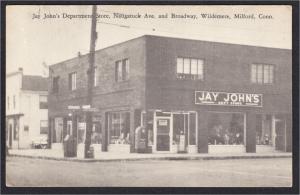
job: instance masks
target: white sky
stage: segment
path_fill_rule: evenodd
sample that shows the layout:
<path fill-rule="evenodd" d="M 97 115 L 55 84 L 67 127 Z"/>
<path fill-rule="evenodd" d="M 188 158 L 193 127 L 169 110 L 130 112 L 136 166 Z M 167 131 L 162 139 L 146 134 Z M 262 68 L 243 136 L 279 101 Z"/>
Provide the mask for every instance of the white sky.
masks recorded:
<path fill-rule="evenodd" d="M 97 23 L 98 40 L 97 38 L 96 50 L 102 48 L 137 37 L 147 34 L 221 42 L 270 47 L 291 49 L 292 43 L 292 16 L 291 7 L 287 6 L 112 6 L 97 6 L 97 12 L 101 14 L 108 14 L 112 17 L 109 19 L 98 19 L 103 22 L 130 26 L 130 28 L 124 28 L 114 25 L 110 25 L 101 23 Z M 23 67 L 25 74 L 31 74 L 42 75 L 42 63 L 45 62 L 49 65 L 75 57 L 76 57 L 79 50 L 82 54 L 88 53 L 90 41 L 90 19 L 36 19 L 32 19 L 33 13 L 40 13 L 43 18 L 45 13 L 57 14 L 62 15 L 63 13 L 74 14 L 91 14 L 91 6 L 7 6 L 6 37 L 6 65 L 7 73 L 15 71 L 20 67 Z M 139 13 L 143 15 L 146 13 L 155 15 L 168 13 L 169 19 L 116 19 L 111 16 L 115 13 L 134 14 Z M 221 14 L 228 14 L 232 19 L 201 19 L 200 13 Z M 195 20 L 189 19 L 170 19 L 170 13 L 183 14 L 197 14 L 199 18 Z M 234 19 L 232 14 L 255 14 L 256 20 L 246 19 Z M 258 14 L 272 15 L 273 19 L 258 19 Z"/>

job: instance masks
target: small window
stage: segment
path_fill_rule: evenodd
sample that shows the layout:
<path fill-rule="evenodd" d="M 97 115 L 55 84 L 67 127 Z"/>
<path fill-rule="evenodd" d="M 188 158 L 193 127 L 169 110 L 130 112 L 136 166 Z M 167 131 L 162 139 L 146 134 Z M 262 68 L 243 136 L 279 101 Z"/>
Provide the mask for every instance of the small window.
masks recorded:
<path fill-rule="evenodd" d="M 120 81 L 124 81 L 129 79 L 129 59 L 122 59 L 124 60 L 120 60 L 116 62 L 115 67 L 115 81 L 119 82 Z"/>
<path fill-rule="evenodd" d="M 46 120 L 41 120 L 40 123 L 40 134 L 47 134 L 48 132 L 48 121 Z"/>
<path fill-rule="evenodd" d="M 191 58 L 177 58 L 177 69 L 176 67 L 177 74 L 177 78 L 180 79 L 184 79 L 199 80 L 203 80 L 203 60 L 199 59 Z"/>
<path fill-rule="evenodd" d="M 43 95 L 40 95 L 39 97 L 40 103 L 40 107 L 39 105 L 40 109 L 48 109 L 47 96 Z"/>
<path fill-rule="evenodd" d="M 274 73 L 274 67 L 273 65 L 259 64 L 252 64 L 251 67 L 251 81 L 252 83 L 263 84 L 271 84 L 273 83 Z"/>
<path fill-rule="evenodd" d="M 59 91 L 59 76 L 55 76 L 57 77 L 53 77 L 53 81 L 52 90 L 53 93 L 58 93 Z"/>
<path fill-rule="evenodd" d="M 69 76 L 69 90 L 75 90 L 77 86 L 76 85 L 76 72 L 72 72 L 74 73 L 70 73 Z"/>

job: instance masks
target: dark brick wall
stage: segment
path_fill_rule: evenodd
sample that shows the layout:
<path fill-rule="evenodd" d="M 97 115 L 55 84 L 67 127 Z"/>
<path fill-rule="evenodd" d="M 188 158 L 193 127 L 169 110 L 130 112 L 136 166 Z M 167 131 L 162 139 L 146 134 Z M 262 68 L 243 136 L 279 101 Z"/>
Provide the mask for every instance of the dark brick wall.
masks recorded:
<path fill-rule="evenodd" d="M 147 47 L 147 55 L 146 96 L 147 107 L 152 108 L 156 107 L 165 108 L 177 108 L 191 110 L 202 109 L 202 106 L 194 106 L 194 90 L 201 90 L 235 92 L 260 93 L 263 94 L 263 109 L 254 109 L 258 112 L 291 112 L 291 93 L 292 89 L 291 66 L 291 51 L 287 50 L 229 44 L 217 43 L 179 39 L 167 38 L 151 36 L 147 36 L 146 49 Z M 176 61 L 177 57 L 184 57 L 199 58 L 204 60 L 204 81 L 176 80 Z M 250 65 L 253 63 L 271 64 L 275 65 L 275 81 L 273 85 L 259 85 L 250 83 Z M 219 109 L 229 110 L 220 106 Z"/>
<path fill-rule="evenodd" d="M 144 103 L 145 88 L 144 83 L 145 51 L 144 47 L 145 43 L 143 38 L 138 38 L 133 40 L 112 46 L 96 52 L 95 59 L 95 64 L 98 77 L 97 76 L 98 83 L 97 87 L 94 87 L 93 94 L 93 106 L 98 108 L 104 111 L 114 109 L 122 109 L 131 107 L 138 108 L 142 107 Z M 68 111 L 67 108 L 68 105 L 85 105 L 87 89 L 87 76 L 86 72 L 88 67 L 88 55 L 84 55 L 79 57 L 56 64 L 50 67 L 53 71 L 50 71 L 49 88 L 51 92 L 52 77 L 59 76 L 60 80 L 59 84 L 60 88 L 58 94 L 49 93 L 49 116 L 62 115 L 66 115 Z M 115 82 L 115 62 L 127 58 L 130 60 L 130 79 L 126 81 L 120 82 Z M 68 74 L 77 71 L 77 89 L 73 91 L 68 90 Z"/>

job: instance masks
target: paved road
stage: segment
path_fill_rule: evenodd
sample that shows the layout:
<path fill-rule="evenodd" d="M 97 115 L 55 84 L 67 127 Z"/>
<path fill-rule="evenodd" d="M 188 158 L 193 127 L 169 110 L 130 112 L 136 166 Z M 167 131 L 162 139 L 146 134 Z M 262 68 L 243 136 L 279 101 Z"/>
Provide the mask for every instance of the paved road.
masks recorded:
<path fill-rule="evenodd" d="M 274 186 L 289 187 L 292 185 L 292 158 L 274 159 L 250 159 L 228 160 L 214 160 L 172 161 L 161 161 L 163 160 L 151 161 L 89 162 L 75 162 L 35 159 L 22 158 L 18 157 L 9 157 L 7 160 L 7 175 L 6 179 L 9 186 L 57 187 L 62 186 L 69 187 L 73 186 L 88 187 L 114 186 L 129 187 L 140 187 L 144 186 L 149 187 L 174 187 L 178 186 L 187 187 L 270 187 Z"/>

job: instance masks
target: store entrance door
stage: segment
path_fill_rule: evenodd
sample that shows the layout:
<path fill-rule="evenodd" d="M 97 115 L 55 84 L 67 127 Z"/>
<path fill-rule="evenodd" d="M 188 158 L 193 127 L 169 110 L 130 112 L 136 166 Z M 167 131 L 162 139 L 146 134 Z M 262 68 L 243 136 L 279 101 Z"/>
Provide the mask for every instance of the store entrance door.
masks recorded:
<path fill-rule="evenodd" d="M 285 151 L 285 143 L 286 145 L 285 140 L 285 120 L 281 119 L 275 119 L 275 135 L 276 133 L 275 142 L 275 148 L 276 150 Z"/>
<path fill-rule="evenodd" d="M 156 119 L 156 151 L 170 151 L 171 139 L 170 140 L 171 134 L 170 136 L 171 130 L 170 132 L 171 127 L 170 122 L 171 124 L 171 119 L 167 117 L 160 117 Z"/>

